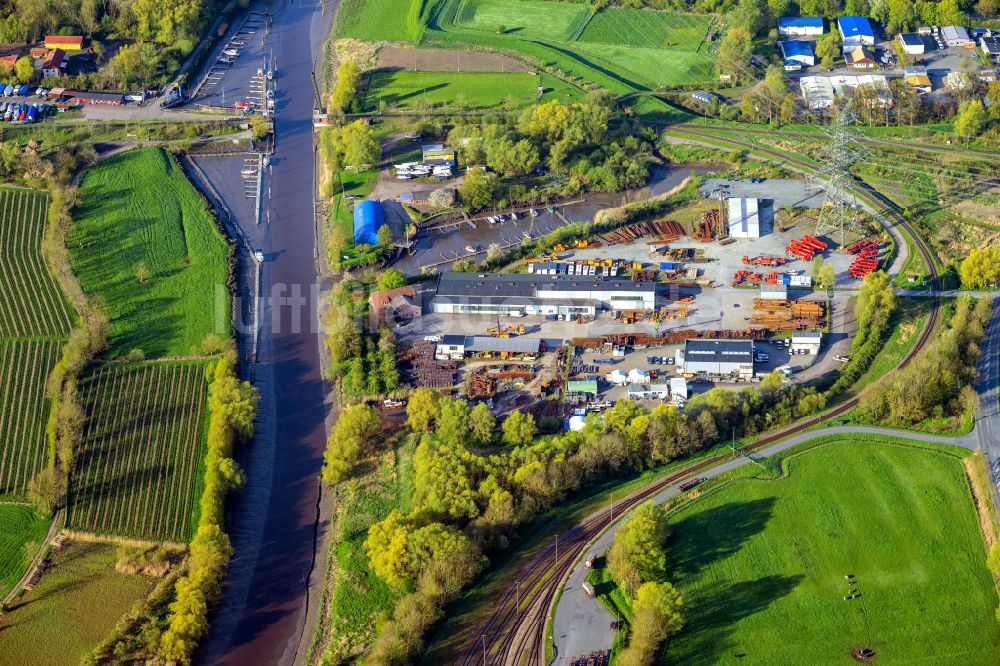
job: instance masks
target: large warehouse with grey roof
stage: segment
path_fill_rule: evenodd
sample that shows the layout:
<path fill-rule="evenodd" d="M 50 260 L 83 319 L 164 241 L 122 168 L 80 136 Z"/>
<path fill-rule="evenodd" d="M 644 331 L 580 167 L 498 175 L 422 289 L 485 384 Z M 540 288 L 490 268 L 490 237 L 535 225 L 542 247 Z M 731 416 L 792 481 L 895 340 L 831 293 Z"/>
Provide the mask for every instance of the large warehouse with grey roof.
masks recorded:
<path fill-rule="evenodd" d="M 622 278 L 607 278 L 564 275 L 473 273 L 445 272 L 439 277 L 436 294 L 431 303 L 431 312 L 447 314 L 477 314 L 593 316 L 599 310 L 650 310 L 656 308 L 656 284 Z"/>

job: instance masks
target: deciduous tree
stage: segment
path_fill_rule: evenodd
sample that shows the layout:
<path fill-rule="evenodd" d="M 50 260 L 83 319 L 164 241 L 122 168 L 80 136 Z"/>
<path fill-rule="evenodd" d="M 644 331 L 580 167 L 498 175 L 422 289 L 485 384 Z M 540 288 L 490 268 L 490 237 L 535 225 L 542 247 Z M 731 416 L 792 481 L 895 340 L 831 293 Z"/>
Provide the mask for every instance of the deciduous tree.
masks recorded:
<path fill-rule="evenodd" d="M 531 442 L 537 431 L 534 416 L 529 413 L 523 412 L 519 410 L 514 410 L 510 414 L 504 421 L 501 427 L 503 434 L 503 438 L 506 443 L 514 446 L 525 445 Z"/>

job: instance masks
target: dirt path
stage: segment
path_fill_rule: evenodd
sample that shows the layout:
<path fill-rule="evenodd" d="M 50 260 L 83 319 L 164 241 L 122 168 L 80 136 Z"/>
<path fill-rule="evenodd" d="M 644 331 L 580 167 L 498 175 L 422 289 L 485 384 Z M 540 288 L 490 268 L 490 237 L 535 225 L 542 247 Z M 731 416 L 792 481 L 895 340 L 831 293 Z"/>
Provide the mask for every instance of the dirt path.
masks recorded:
<path fill-rule="evenodd" d="M 40 565 L 48 546 L 51 542 L 62 529 L 62 518 L 64 510 L 61 508 L 56 511 L 46 535 L 39 547 L 32 561 L 27 570 L 3 600 L 4 605 L 10 604 L 16 596 L 18 591 L 31 580 Z"/>

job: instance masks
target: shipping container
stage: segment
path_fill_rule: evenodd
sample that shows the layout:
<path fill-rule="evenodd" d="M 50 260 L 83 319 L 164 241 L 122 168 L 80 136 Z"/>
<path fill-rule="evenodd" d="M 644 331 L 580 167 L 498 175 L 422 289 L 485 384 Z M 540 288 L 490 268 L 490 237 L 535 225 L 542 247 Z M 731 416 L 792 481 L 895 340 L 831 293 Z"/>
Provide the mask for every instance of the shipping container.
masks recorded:
<path fill-rule="evenodd" d="M 672 262 L 659 262 L 659 269 L 661 270 L 670 271 L 675 270 L 675 264 Z"/>
<path fill-rule="evenodd" d="M 588 596 L 592 598 L 596 596 L 596 591 L 593 585 L 588 582 L 584 582 L 581 586 L 583 590 Z"/>
<path fill-rule="evenodd" d="M 790 276 L 790 286 L 799 287 L 811 287 L 812 283 L 811 277 L 807 275 L 797 275 L 793 276 Z"/>

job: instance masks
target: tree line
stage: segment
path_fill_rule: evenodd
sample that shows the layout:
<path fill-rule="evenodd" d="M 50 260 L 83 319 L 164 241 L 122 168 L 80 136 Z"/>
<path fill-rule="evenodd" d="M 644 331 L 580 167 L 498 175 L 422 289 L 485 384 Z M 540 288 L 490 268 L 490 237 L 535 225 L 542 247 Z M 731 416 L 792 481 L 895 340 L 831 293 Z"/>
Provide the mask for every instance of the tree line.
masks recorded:
<path fill-rule="evenodd" d="M 236 371 L 237 356 L 235 348 L 230 347 L 222 357 L 207 368 L 209 420 L 204 485 L 199 505 L 200 511 L 196 534 L 190 545 L 187 574 L 177 581 L 174 600 L 170 605 L 165 629 L 159 638 L 157 655 L 163 659 L 189 665 L 195 648 L 208 629 L 208 612 L 221 596 L 221 586 L 233 551 L 228 536 L 224 530 L 224 502 L 227 495 L 243 485 L 245 476 L 232 456 L 234 446 L 249 440 L 253 435 L 258 399 L 257 391 L 249 382 L 240 380 Z M 149 628 L 155 633 L 160 629 L 154 625 Z"/>
<path fill-rule="evenodd" d="M 913 427 L 931 420 L 930 427 L 950 430 L 957 426 L 960 418 L 974 414 L 978 401 L 978 395 L 973 386 L 976 376 L 976 363 L 979 357 L 981 344 L 993 305 L 990 299 L 960 298 L 946 327 L 905 367 L 894 374 L 881 390 L 869 393 L 859 406 L 859 412 L 868 420 L 897 427 Z"/>
<path fill-rule="evenodd" d="M 628 644 L 615 662 L 624 666 L 647 666 L 654 663 L 663 643 L 684 628 L 683 598 L 673 585 L 667 581 L 669 524 L 664 509 L 650 500 L 637 506 L 622 522 L 607 553 L 607 568 L 612 577 L 632 602 L 633 614 Z"/>

